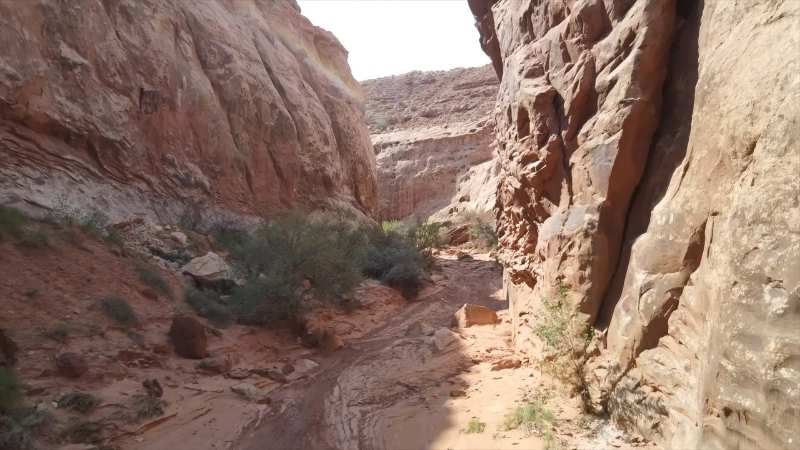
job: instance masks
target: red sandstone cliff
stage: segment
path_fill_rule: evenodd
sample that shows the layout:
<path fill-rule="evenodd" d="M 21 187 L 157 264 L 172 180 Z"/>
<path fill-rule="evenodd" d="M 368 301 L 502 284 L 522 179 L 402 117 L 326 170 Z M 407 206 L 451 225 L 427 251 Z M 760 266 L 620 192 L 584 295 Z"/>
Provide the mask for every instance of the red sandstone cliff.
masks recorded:
<path fill-rule="evenodd" d="M 377 203 L 373 155 L 362 109 L 362 94 L 347 65 L 345 50 L 331 33 L 316 27 L 302 16 L 294 0 L 150 0 L 82 0 L 69 2 L 0 0 L 0 129 L 0 202 L 51 208 L 61 204 L 102 210 L 116 220 L 136 215 L 174 219 L 187 204 L 201 205 L 205 213 L 267 214 L 278 209 L 336 204 L 372 213 Z"/>
<path fill-rule="evenodd" d="M 800 44 L 797 34 L 800 5 L 796 2 L 757 2 L 646 0 L 469 0 L 481 34 L 481 44 L 502 76 L 496 114 L 501 170 L 496 210 L 517 348 L 536 354 L 542 347 L 535 330 L 542 316 L 542 300 L 562 294 L 572 307 L 574 321 L 593 325 L 598 331 L 582 373 L 587 404 L 673 449 L 738 448 L 797 449 L 800 342 L 800 234 L 798 126 Z"/>

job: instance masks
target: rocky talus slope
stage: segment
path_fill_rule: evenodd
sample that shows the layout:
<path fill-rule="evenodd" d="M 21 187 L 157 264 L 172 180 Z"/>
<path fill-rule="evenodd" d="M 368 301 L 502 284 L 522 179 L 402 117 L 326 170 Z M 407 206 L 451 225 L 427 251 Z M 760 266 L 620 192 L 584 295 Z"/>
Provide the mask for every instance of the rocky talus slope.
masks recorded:
<path fill-rule="evenodd" d="M 287 208 L 335 203 L 371 214 L 377 203 L 373 155 L 362 109 L 362 94 L 347 65 L 346 51 L 332 34 L 316 27 L 303 17 L 294 0 L 258 1 L 189 0 L 119 1 L 82 0 L 66 2 L 1 0 L 0 9 L 0 201 L 49 209 L 65 203 L 72 207 L 101 209 L 117 221 L 137 214 L 169 222 L 182 213 L 183 204 L 201 205 L 205 216 L 215 211 L 256 214 Z"/>
<path fill-rule="evenodd" d="M 492 112 L 497 91 L 498 80 L 491 66 L 476 68 L 456 69 L 444 72 L 414 72 L 362 82 L 366 95 L 367 116 L 376 156 L 379 199 L 378 216 L 384 219 L 400 219 L 412 216 L 424 218 L 434 215 L 445 217 L 463 210 L 489 211 L 494 206 L 497 166 L 495 156 Z"/>
<path fill-rule="evenodd" d="M 542 301 L 562 293 L 574 308 L 576 319 L 599 329 L 582 370 L 586 401 L 595 410 L 607 410 L 620 424 L 637 430 L 669 449 L 792 449 L 798 447 L 800 381 L 800 208 L 798 202 L 800 87 L 798 80 L 800 3 L 775 1 L 593 0 L 573 1 L 469 0 L 481 33 L 481 44 L 502 77 L 495 116 L 501 168 L 497 202 L 498 231 L 517 348 L 533 353 L 542 346 L 535 334 Z"/>

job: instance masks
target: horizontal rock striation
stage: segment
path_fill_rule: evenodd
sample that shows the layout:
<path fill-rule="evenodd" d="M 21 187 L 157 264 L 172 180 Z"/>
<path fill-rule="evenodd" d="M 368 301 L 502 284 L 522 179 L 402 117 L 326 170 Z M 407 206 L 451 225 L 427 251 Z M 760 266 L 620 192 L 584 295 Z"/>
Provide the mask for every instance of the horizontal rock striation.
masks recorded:
<path fill-rule="evenodd" d="M 0 200 L 45 208 L 70 207 L 100 209 L 115 219 L 137 216 L 173 218 L 191 203 L 208 215 L 219 210 L 252 216 L 286 208 L 337 205 L 372 213 L 377 205 L 374 160 L 362 110 L 362 94 L 346 63 L 347 53 L 334 36 L 305 20 L 294 0 L 259 1 L 185 0 L 82 0 L 69 2 L 0 0 L 0 129 Z"/>
<path fill-rule="evenodd" d="M 534 332 L 542 299 L 554 297 L 561 288 L 574 303 L 575 319 L 601 329 L 598 345 L 582 369 L 588 407 L 609 413 L 622 425 L 635 429 L 670 449 L 790 449 L 798 447 L 800 384 L 800 198 L 798 138 L 800 82 L 796 76 L 800 55 L 797 31 L 800 3 L 784 2 L 673 1 L 669 0 L 469 1 L 482 34 L 481 42 L 502 77 L 496 115 L 501 171 L 497 202 L 498 224 L 517 347 L 532 352 L 541 346 Z"/>
<path fill-rule="evenodd" d="M 402 219 L 411 216 L 426 218 L 433 215 L 443 218 L 465 210 L 490 211 L 494 204 L 496 178 L 498 167 L 495 159 L 494 142 L 495 137 L 492 114 L 497 91 L 498 79 L 490 66 L 475 68 L 459 69 L 443 72 L 414 72 L 362 82 L 367 96 L 367 115 L 376 156 L 379 197 L 378 216 L 383 219 Z"/>

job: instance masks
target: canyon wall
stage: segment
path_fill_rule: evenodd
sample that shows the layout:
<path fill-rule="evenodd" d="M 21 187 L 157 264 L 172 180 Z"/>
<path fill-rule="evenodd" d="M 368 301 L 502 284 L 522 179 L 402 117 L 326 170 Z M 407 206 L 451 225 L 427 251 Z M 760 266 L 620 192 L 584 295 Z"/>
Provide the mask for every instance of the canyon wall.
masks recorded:
<path fill-rule="evenodd" d="M 432 216 L 443 219 L 465 210 L 488 212 L 494 207 L 496 180 L 498 169 L 494 145 L 494 121 L 492 113 L 497 92 L 498 79 L 490 66 L 434 72 L 414 72 L 362 82 L 366 95 L 366 111 L 376 156 L 379 199 L 378 216 L 382 219 L 402 219 L 412 216 L 422 219 Z"/>
<path fill-rule="evenodd" d="M 495 117 L 501 168 L 496 208 L 506 289 L 514 319 L 514 342 L 521 351 L 538 352 L 542 347 L 535 332 L 543 300 L 563 292 L 574 308 L 574 320 L 599 330 L 582 371 L 584 394 L 589 409 L 608 412 L 621 425 L 635 429 L 669 449 L 797 449 L 800 424 L 800 198 L 800 79 L 800 3 L 791 1 L 555 0 L 468 0 L 481 34 L 481 44 L 502 78 Z"/>
<path fill-rule="evenodd" d="M 262 215 L 285 208 L 340 206 L 371 214 L 377 206 L 374 160 L 363 112 L 363 93 L 349 71 L 346 51 L 332 34 L 315 26 L 302 16 L 295 0 L 125 0 L 32 1 L 0 0 L 0 129 L 0 202 L 48 210 L 62 206 L 100 209 L 116 220 L 137 216 L 172 221 L 190 204 L 207 215 L 226 212 L 242 215 Z"/>

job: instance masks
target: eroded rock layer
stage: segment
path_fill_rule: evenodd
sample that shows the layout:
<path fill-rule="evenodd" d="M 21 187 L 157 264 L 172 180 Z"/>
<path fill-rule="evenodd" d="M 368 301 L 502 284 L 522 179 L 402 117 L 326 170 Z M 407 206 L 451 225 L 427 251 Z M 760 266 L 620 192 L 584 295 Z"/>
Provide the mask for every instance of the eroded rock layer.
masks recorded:
<path fill-rule="evenodd" d="M 185 204 L 203 205 L 203 211 L 222 210 L 245 214 L 262 214 L 279 209 L 335 203 L 371 213 L 377 204 L 373 155 L 363 115 L 360 86 L 351 76 L 344 49 L 332 34 L 316 27 L 302 16 L 294 0 L 259 1 L 187 0 L 85 0 L 65 2 L 0 0 L 0 127 L 0 200 L 50 208 L 63 204 L 101 209 L 115 219 L 138 215 L 178 215 Z"/>
<path fill-rule="evenodd" d="M 575 305 L 576 318 L 603 330 L 598 349 L 583 368 L 587 402 L 592 409 L 608 411 L 621 424 L 636 429 L 671 449 L 746 448 L 797 449 L 800 424 L 800 255 L 799 155 L 800 83 L 796 75 L 800 61 L 800 4 L 793 2 L 674 1 L 670 0 L 496 1 L 469 0 L 482 34 L 481 43 L 502 75 L 496 115 L 501 171 L 497 202 L 498 224 L 517 347 L 527 351 L 541 346 L 534 332 L 542 300 L 564 290 Z"/>
<path fill-rule="evenodd" d="M 362 82 L 367 96 L 367 115 L 376 156 L 379 197 L 379 217 L 386 219 L 401 219 L 411 216 L 425 218 L 434 215 L 442 218 L 465 210 L 490 211 L 494 205 L 496 178 L 498 170 L 494 146 L 494 121 L 492 113 L 497 92 L 498 79 L 490 66 L 476 68 L 456 69 L 444 72 L 414 72 Z"/>

